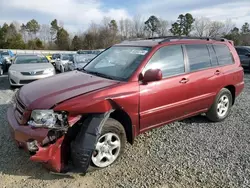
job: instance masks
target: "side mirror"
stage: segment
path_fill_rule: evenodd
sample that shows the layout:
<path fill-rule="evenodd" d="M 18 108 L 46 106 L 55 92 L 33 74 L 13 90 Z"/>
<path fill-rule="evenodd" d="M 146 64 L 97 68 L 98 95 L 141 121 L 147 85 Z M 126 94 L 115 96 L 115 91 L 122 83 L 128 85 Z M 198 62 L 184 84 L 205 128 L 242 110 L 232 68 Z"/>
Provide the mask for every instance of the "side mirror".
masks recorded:
<path fill-rule="evenodd" d="M 142 79 L 143 82 L 145 83 L 154 81 L 158 81 L 162 79 L 162 71 L 159 69 L 150 69 L 146 71 Z"/>
<path fill-rule="evenodd" d="M 250 57 L 250 53 L 249 52 L 245 54 L 246 56 Z"/>

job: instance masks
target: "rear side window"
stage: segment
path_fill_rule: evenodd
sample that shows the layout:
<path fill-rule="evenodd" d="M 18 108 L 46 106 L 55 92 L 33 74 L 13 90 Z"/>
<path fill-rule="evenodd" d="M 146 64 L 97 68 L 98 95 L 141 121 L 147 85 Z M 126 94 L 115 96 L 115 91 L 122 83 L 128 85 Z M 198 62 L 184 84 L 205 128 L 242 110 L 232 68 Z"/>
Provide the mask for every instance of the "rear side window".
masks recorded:
<path fill-rule="evenodd" d="M 196 44 L 194 45 L 186 45 L 185 44 L 188 57 L 190 67 L 190 71 L 194 71 L 203 69 L 211 67 L 210 59 L 208 49 L 206 45 L 200 44 Z"/>
<path fill-rule="evenodd" d="M 218 60 L 216 54 L 212 45 L 207 45 L 209 52 L 211 62 L 212 66 L 218 66 Z"/>
<path fill-rule="evenodd" d="M 168 77 L 181 74 L 185 72 L 184 59 L 183 55 L 182 46 L 180 45 L 171 45 L 173 46 L 168 46 L 160 48 L 152 57 L 145 67 L 143 71 L 143 75 L 148 69 L 159 69 L 162 71 L 163 77 Z"/>
<path fill-rule="evenodd" d="M 227 46 L 222 44 L 217 44 L 219 45 L 213 45 L 218 59 L 219 65 L 227 65 L 232 64 L 234 63 L 232 55 Z"/>

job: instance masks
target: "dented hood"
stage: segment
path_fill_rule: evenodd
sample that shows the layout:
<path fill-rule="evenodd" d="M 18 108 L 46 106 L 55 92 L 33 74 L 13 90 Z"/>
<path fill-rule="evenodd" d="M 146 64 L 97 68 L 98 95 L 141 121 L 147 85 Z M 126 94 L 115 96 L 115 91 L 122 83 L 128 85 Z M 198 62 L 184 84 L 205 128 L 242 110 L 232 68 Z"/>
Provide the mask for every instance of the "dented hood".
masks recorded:
<path fill-rule="evenodd" d="M 29 110 L 38 109 L 48 109 L 61 102 L 76 96 L 91 92 L 106 87 L 119 83 L 120 82 L 99 77 L 81 72 L 77 71 L 71 71 L 46 78 L 36 81 L 22 87 L 19 93 L 19 97 Z"/>

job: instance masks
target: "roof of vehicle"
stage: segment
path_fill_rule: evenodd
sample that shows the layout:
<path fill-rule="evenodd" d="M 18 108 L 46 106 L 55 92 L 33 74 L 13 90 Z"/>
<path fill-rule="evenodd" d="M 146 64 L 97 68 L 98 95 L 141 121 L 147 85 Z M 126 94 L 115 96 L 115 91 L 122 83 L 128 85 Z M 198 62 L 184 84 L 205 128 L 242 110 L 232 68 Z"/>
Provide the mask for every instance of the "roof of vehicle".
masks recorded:
<path fill-rule="evenodd" d="M 250 46 L 235 46 L 235 48 L 243 48 L 246 49 L 244 48 L 250 49 Z"/>
<path fill-rule="evenodd" d="M 16 58 L 18 56 L 45 56 L 42 54 L 16 54 Z"/>
<path fill-rule="evenodd" d="M 227 41 L 226 39 L 222 38 L 218 38 L 200 37 L 191 37 L 173 36 L 165 36 L 163 37 L 155 37 L 149 38 L 143 39 L 145 38 L 139 38 L 126 40 L 116 45 L 117 46 L 143 46 L 152 47 L 162 43 L 169 42 L 177 41 L 182 40 L 202 40 L 209 41 L 213 40 L 215 41 L 219 41 L 224 42 L 222 41 Z"/>

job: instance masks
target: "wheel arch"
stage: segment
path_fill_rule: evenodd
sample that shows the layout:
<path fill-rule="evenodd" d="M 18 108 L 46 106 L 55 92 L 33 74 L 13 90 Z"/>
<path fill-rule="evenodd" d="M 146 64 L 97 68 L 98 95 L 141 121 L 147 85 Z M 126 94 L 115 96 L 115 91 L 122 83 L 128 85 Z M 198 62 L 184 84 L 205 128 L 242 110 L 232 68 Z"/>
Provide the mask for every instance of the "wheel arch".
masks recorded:
<path fill-rule="evenodd" d="M 232 105 L 234 105 L 236 96 L 236 89 L 234 85 L 229 85 L 225 87 L 223 87 L 227 89 L 231 92 L 232 96 Z"/>

